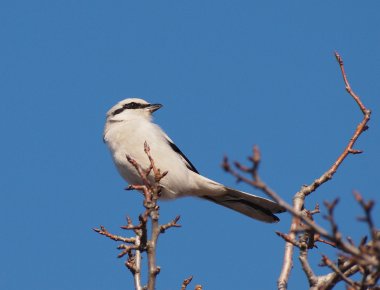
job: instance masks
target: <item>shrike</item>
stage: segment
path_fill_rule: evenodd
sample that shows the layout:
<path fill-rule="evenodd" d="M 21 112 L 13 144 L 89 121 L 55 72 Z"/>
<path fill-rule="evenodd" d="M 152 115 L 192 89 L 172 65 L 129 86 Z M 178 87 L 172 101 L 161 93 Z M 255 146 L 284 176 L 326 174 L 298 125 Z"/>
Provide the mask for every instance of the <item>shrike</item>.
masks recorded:
<path fill-rule="evenodd" d="M 144 141 L 148 143 L 151 149 L 151 153 L 156 165 L 162 172 L 166 171 L 170 172 L 159 182 L 162 187 L 160 199 L 172 199 L 187 196 L 196 196 L 213 202 L 241 213 L 255 219 L 270 223 L 279 221 L 278 217 L 273 214 L 284 212 L 284 208 L 278 204 L 270 200 L 233 189 L 209 179 L 199 174 L 197 170 L 189 160 L 159 126 L 152 122 L 152 113 L 163 106 L 159 104 L 151 104 L 142 99 L 130 98 L 120 102 L 110 109 L 107 114 L 104 132 L 104 140 L 109 148 L 116 166 L 122 177 L 130 184 L 136 185 L 142 183 L 141 179 L 133 166 L 128 162 L 126 155 L 132 156 L 144 169 L 151 165 L 144 151 Z M 153 182 L 153 176 L 149 176 Z"/>

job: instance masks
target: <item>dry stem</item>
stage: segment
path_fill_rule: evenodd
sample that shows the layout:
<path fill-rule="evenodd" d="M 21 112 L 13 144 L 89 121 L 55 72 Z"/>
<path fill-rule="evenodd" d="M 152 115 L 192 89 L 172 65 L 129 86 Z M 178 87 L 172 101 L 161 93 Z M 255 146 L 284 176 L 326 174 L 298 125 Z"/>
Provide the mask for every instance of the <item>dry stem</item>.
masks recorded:
<path fill-rule="evenodd" d="M 345 72 L 342 57 L 335 51 L 335 56 L 339 64 L 347 91 L 354 99 L 357 103 L 364 116 L 362 120 L 357 127 L 347 146 L 331 167 L 330 169 L 308 186 L 303 186 L 300 191 L 296 193 L 293 199 L 293 205 L 294 211 L 300 212 L 304 206 L 305 197 L 313 192 L 321 185 L 331 179 L 346 157 L 350 154 L 356 154 L 362 151 L 352 149 L 359 136 L 367 129 L 367 124 L 370 119 L 371 111 L 364 106 L 358 96 L 353 91 L 350 86 Z M 282 271 L 278 280 L 278 289 L 287 289 L 287 283 L 293 262 L 292 260 L 293 254 L 293 245 L 290 243 L 286 243 Z M 295 238 L 295 232 L 299 223 L 300 215 L 294 215 L 289 234 L 292 238 Z M 360 254 L 348 244 L 345 244 L 345 248 L 349 248 L 350 252 L 357 252 L 354 254 Z M 320 229 L 314 229 L 322 235 L 327 237 L 326 233 Z M 309 226 L 311 225 L 307 222 L 306 222 Z"/>
<path fill-rule="evenodd" d="M 135 290 L 141 290 L 145 289 L 150 290 L 154 290 L 156 286 L 156 278 L 160 270 L 156 262 L 156 257 L 157 241 L 160 234 L 173 227 L 181 227 L 178 223 L 180 217 L 178 216 L 174 219 L 166 224 L 162 225 L 159 224 L 159 207 L 157 204 L 160 194 L 161 187 L 159 183 L 161 179 L 169 172 L 162 172 L 156 166 L 153 158 L 150 153 L 150 148 L 146 142 L 144 144 L 144 150 L 150 162 L 149 168 L 144 169 L 130 156 L 126 156 L 127 160 L 133 165 L 141 178 L 142 184 L 130 185 L 127 190 L 133 189 L 142 192 L 144 199 L 143 203 L 145 210 L 139 217 L 139 225 L 133 225 L 131 218 L 127 217 L 127 225 L 121 227 L 122 229 L 134 231 L 136 237 L 128 238 L 109 233 L 102 225 L 99 229 L 93 229 L 98 233 L 115 241 L 120 241 L 124 243 L 117 247 L 121 251 L 118 256 L 120 258 L 128 254 L 128 258 L 125 263 L 126 267 L 130 270 L 134 278 Z M 141 261 L 143 252 L 147 252 L 148 262 L 148 283 L 144 287 L 141 282 Z M 148 232 L 147 226 L 149 219 L 151 226 L 149 239 Z M 148 177 L 153 172 L 154 181 L 152 183 Z"/>
<path fill-rule="evenodd" d="M 346 278 L 358 271 L 357 264 L 364 265 L 374 268 L 379 267 L 380 246 L 376 247 L 368 247 L 372 250 L 364 250 L 366 247 L 356 247 L 350 240 L 347 242 L 342 240 L 342 236 L 333 217 L 333 211 L 337 202 L 325 205 L 328 207 L 329 213 L 327 217 L 330 222 L 332 229 L 331 233 L 313 221 L 312 215 L 319 212 L 319 207 L 312 211 L 308 211 L 304 209 L 305 198 L 322 185 L 331 179 L 339 167 L 349 154 L 358 154 L 363 152 L 352 148 L 360 135 L 368 128 L 367 124 L 370 119 L 371 111 L 364 106 L 360 99 L 353 91 L 348 81 L 341 56 L 336 52 L 334 53 L 340 67 L 347 92 L 348 92 L 358 105 L 363 115 L 363 119 L 358 125 L 347 145 L 341 154 L 326 172 L 307 186 L 303 186 L 294 196 L 292 206 L 288 203 L 267 186 L 261 179 L 258 173 L 258 169 L 260 162 L 260 153 L 256 145 L 253 149 L 253 156 L 249 158 L 252 163 L 252 167 L 246 167 L 235 161 L 236 168 L 240 171 L 251 175 L 251 179 L 246 177 L 230 167 L 227 157 L 225 157 L 222 165 L 225 170 L 235 176 L 238 181 L 242 181 L 251 185 L 261 190 L 285 208 L 293 217 L 289 232 L 288 234 L 278 233 L 286 242 L 282 269 L 278 281 L 278 289 L 286 290 L 290 273 L 293 266 L 293 257 L 294 247 L 300 248 L 300 260 L 304 271 L 309 280 L 310 287 L 317 289 L 330 289 L 328 285 L 333 286 L 342 279 L 352 286 Z M 342 272 L 335 271 L 335 268 L 331 267 L 334 271 L 328 275 L 317 277 L 313 272 L 307 260 L 307 251 L 314 247 L 316 241 L 320 241 L 335 246 L 350 256 L 356 262 Z M 356 199 L 362 206 L 366 214 L 362 220 L 368 224 L 371 232 L 373 243 L 379 243 L 378 233 L 373 224 L 370 212 L 374 203 L 364 203 L 360 195 L 357 195 Z M 301 231 L 305 232 L 298 241 L 296 234 Z M 374 274 L 375 279 L 371 279 L 377 281 L 380 275 Z M 377 253 L 376 259 L 373 252 Z"/>

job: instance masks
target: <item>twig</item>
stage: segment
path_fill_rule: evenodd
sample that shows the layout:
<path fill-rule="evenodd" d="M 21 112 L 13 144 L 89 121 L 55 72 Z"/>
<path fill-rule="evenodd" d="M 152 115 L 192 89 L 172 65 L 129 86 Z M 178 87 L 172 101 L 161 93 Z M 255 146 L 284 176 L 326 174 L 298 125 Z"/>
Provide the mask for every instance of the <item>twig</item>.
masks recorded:
<path fill-rule="evenodd" d="M 372 209 L 374 205 L 374 202 L 370 200 L 368 203 L 365 203 L 360 193 L 355 191 L 353 193 L 356 200 L 361 206 L 365 213 L 365 218 L 363 219 L 362 220 L 366 222 L 368 224 L 372 239 L 372 240 L 376 241 L 377 239 L 377 231 L 374 225 L 371 214 Z"/>
<path fill-rule="evenodd" d="M 296 238 L 296 234 L 300 229 L 308 231 L 309 239 L 308 248 L 312 247 L 316 241 L 327 242 L 319 237 L 323 237 L 346 253 L 361 261 L 370 265 L 376 266 L 378 261 L 372 257 L 367 253 L 356 247 L 352 243 L 343 241 L 334 220 L 330 220 L 333 230 L 332 234 L 317 224 L 312 219 L 312 214 L 317 213 L 319 209 L 308 212 L 304 210 L 305 198 L 322 185 L 331 179 L 339 167 L 349 154 L 358 154 L 363 152 L 352 148 L 360 135 L 368 128 L 367 125 L 370 119 L 371 111 L 365 107 L 358 96 L 354 93 L 349 84 L 344 68 L 343 61 L 339 54 L 334 53 L 340 67 L 345 85 L 347 91 L 356 102 L 363 114 L 363 118 L 357 127 L 344 150 L 329 169 L 323 174 L 309 185 L 304 185 L 294 196 L 292 206 L 288 203 L 267 186 L 260 178 L 258 174 L 258 169 L 260 162 L 260 152 L 256 146 L 253 149 L 253 155 L 250 159 L 253 165 L 252 167 L 247 167 L 235 161 L 236 168 L 242 172 L 251 174 L 251 180 L 230 167 L 228 160 L 226 156 L 222 165 L 224 169 L 235 177 L 238 182 L 242 181 L 255 187 L 261 190 L 268 195 L 288 211 L 293 217 L 289 232 L 288 234 L 278 234 L 286 241 L 282 269 L 278 281 L 278 289 L 286 290 L 290 273 L 293 266 L 293 258 L 294 246 L 303 248 Z M 308 267 L 304 263 L 304 270 L 309 277 L 313 277 Z M 307 254 L 305 249 L 300 258 L 303 262 Z M 319 283 L 328 276 L 318 279 Z M 330 217 L 332 215 L 333 207 L 332 205 Z M 366 214 L 366 220 L 371 222 Z M 315 241 L 315 235 L 317 235 L 317 239 Z M 301 222 L 304 224 L 302 227 Z"/>
<path fill-rule="evenodd" d="M 314 286 L 313 290 L 321 290 L 319 289 L 328 290 L 333 289 L 335 285 L 339 282 L 343 280 L 341 276 L 337 273 L 333 271 L 325 275 L 319 276 L 317 278 L 317 282 Z M 359 269 L 355 262 L 351 260 L 346 261 L 342 263 L 344 264 L 339 265 L 340 272 L 347 277 L 349 277 L 353 275 L 358 272 Z M 352 288 L 347 288 L 350 289 L 354 289 Z"/>
<path fill-rule="evenodd" d="M 305 242 L 304 243 L 304 244 L 300 249 L 299 259 L 303 270 L 306 275 L 307 278 L 311 287 L 317 284 L 318 280 L 311 267 L 308 260 L 308 248 Z"/>
<path fill-rule="evenodd" d="M 296 193 L 293 199 L 293 208 L 295 212 L 300 212 L 304 206 L 305 197 L 313 192 L 321 185 L 331 179 L 343 161 L 350 153 L 353 154 L 359 153 L 359 151 L 353 149 L 354 144 L 359 137 L 367 128 L 367 124 L 370 119 L 371 111 L 364 106 L 360 99 L 352 90 L 350 86 L 345 72 L 342 58 L 336 51 L 335 56 L 339 64 L 347 91 L 354 99 L 357 103 L 364 116 L 362 121 L 360 122 L 346 147 L 343 152 L 334 163 L 329 170 L 328 170 L 320 177 L 308 186 L 303 186 L 300 191 Z M 293 253 L 293 246 L 291 243 L 287 243 L 285 247 L 284 260 L 282 270 L 278 280 L 278 289 L 287 289 L 287 283 L 293 263 L 292 261 Z M 294 217 L 293 218 L 289 235 L 295 239 L 295 235 L 294 233 L 299 223 L 300 216 L 292 213 Z M 325 233 L 318 230 L 317 232 L 326 237 Z M 354 251 L 348 244 L 347 247 Z"/>
<path fill-rule="evenodd" d="M 193 276 L 191 276 L 189 277 L 183 281 L 181 288 L 181 290 L 186 290 L 187 287 L 191 282 L 193 278 Z"/>
<path fill-rule="evenodd" d="M 352 287 L 356 288 L 356 286 L 355 282 L 350 279 L 330 260 L 327 256 L 323 255 L 322 258 L 323 263 L 329 267 L 331 269 L 337 274 L 339 275 L 341 279 L 342 279 L 348 284 Z"/>
<path fill-rule="evenodd" d="M 130 256 L 126 263 L 127 266 L 131 271 L 134 277 L 134 281 L 135 289 L 138 290 L 142 289 L 141 280 L 141 249 L 140 251 L 141 245 L 141 233 L 136 236 L 137 237 L 135 243 L 136 248 L 134 257 Z M 132 267 L 128 267 L 128 262 L 132 259 L 133 263 L 134 262 Z"/>
<path fill-rule="evenodd" d="M 156 257 L 157 241 L 160 234 L 173 227 L 181 227 L 177 223 L 180 218 L 179 216 L 166 224 L 162 225 L 159 224 L 159 207 L 157 204 L 160 194 L 161 187 L 159 183 L 166 175 L 167 171 L 162 173 L 156 166 L 153 158 L 150 153 L 150 148 L 146 141 L 144 144 L 144 150 L 150 162 L 148 169 L 143 169 L 139 163 L 130 156 L 126 155 L 127 160 L 135 169 L 139 175 L 142 183 L 128 186 L 126 190 L 137 190 L 143 193 L 144 199 L 143 203 L 145 210 L 139 217 L 139 225 L 133 225 L 131 219 L 127 216 L 127 225 L 121 227 L 122 229 L 135 231 L 136 236 L 132 238 L 127 238 L 111 234 L 102 226 L 98 229 L 93 229 L 98 233 L 116 241 L 120 241 L 124 243 L 117 247 L 121 251 L 118 256 L 120 258 L 128 254 L 128 258 L 125 263 L 126 267 L 130 270 L 134 277 L 135 290 L 140 290 L 144 289 L 151 290 L 155 290 L 156 278 L 160 270 L 156 262 Z M 143 252 L 147 252 L 148 262 L 148 281 L 147 286 L 142 286 L 141 279 L 141 261 Z M 149 218 L 151 222 L 150 239 L 148 235 L 147 225 Z M 153 180 L 150 175 L 151 171 L 153 174 Z"/>
<path fill-rule="evenodd" d="M 150 152 L 150 148 L 147 142 L 145 140 L 144 145 L 144 150 L 149 159 L 150 163 L 150 166 L 147 172 L 148 175 L 151 169 L 153 171 L 155 179 L 156 185 L 158 185 L 158 182 L 168 174 L 168 171 L 161 173 L 159 168 L 156 167 L 155 164 L 154 160 L 151 155 Z"/>
<path fill-rule="evenodd" d="M 301 245 L 297 239 L 287 234 L 286 234 L 276 231 L 275 233 L 280 237 L 284 239 L 286 242 L 290 243 L 294 246 L 299 247 L 297 248 L 301 248 Z"/>
<path fill-rule="evenodd" d="M 178 220 L 179 222 L 180 216 L 177 216 L 175 219 L 166 224 L 160 226 L 160 232 L 163 233 L 168 229 L 174 227 L 181 227 L 181 225 L 177 224 Z"/>
<path fill-rule="evenodd" d="M 146 228 L 146 224 L 140 223 L 140 226 L 134 226 L 129 216 L 127 219 L 128 225 L 121 228 L 128 229 L 133 229 L 137 236 L 130 238 L 128 238 L 112 234 L 109 232 L 102 226 L 100 226 L 100 229 L 93 228 L 94 231 L 115 241 L 120 241 L 124 243 L 118 246 L 118 250 L 123 250 L 118 254 L 118 258 L 121 258 L 128 254 L 128 258 L 126 262 L 125 261 L 125 266 L 129 269 L 133 276 L 134 280 L 135 290 L 142 290 L 143 288 L 141 282 L 141 249 L 142 245 L 141 241 L 143 236 L 143 228 Z"/>
<path fill-rule="evenodd" d="M 156 277 L 160 271 L 160 267 L 157 266 L 156 261 L 156 249 L 158 237 L 160 233 L 160 226 L 158 222 L 159 215 L 158 214 L 158 207 L 153 209 L 150 213 L 151 221 L 151 238 L 148 242 L 147 244 L 148 266 L 148 285 L 147 289 L 150 290 L 155 290 Z"/>
<path fill-rule="evenodd" d="M 261 154 L 259 149 L 257 145 L 253 145 L 252 156 L 248 158 L 252 163 L 252 167 L 247 167 L 238 162 L 234 162 L 234 164 L 240 171 L 252 174 L 251 175 L 252 179 L 246 177 L 240 174 L 233 170 L 229 164 L 227 156 L 225 156 L 223 160 L 222 167 L 226 172 L 228 172 L 236 178 L 238 182 L 242 181 L 262 191 L 269 196 L 275 200 L 279 196 L 263 182 L 258 173 L 258 169 L 261 161 Z"/>
<path fill-rule="evenodd" d="M 329 245 L 333 247 L 336 247 L 336 243 L 326 240 L 320 238 L 319 235 L 320 234 L 315 234 L 319 236 L 316 238 L 315 237 L 315 241 L 318 242 L 323 243 Z"/>
<path fill-rule="evenodd" d="M 100 229 L 94 228 L 93 229 L 93 230 L 101 235 L 105 236 L 115 241 L 121 241 L 125 243 L 133 243 L 135 242 L 135 238 L 128 238 L 112 234 L 109 232 L 108 231 L 104 226 L 100 226 Z"/>
<path fill-rule="evenodd" d="M 160 271 L 160 267 L 157 266 L 156 261 L 156 250 L 158 237 L 161 232 L 161 227 L 158 222 L 159 218 L 159 208 L 157 205 L 157 200 L 158 200 L 161 188 L 159 182 L 168 172 L 161 174 L 159 169 L 155 165 L 154 160 L 150 153 L 150 148 L 146 141 L 144 143 L 144 150 L 149 159 L 150 163 L 150 167 L 147 171 L 149 175 L 150 170 L 153 170 L 155 180 L 154 184 L 146 183 L 145 186 L 149 187 L 151 192 L 151 203 L 145 205 L 149 213 L 151 220 L 151 237 L 147 244 L 148 268 L 148 290 L 155 290 L 156 278 Z"/>

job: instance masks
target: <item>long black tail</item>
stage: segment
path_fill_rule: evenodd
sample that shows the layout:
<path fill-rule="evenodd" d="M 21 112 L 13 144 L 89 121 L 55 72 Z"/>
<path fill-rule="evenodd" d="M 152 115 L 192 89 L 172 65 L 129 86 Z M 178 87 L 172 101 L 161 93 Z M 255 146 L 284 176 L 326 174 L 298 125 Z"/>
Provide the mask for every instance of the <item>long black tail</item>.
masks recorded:
<path fill-rule="evenodd" d="M 267 199 L 253 195 L 233 189 L 225 187 L 225 191 L 223 195 L 207 195 L 202 197 L 206 199 L 221 205 L 234 210 L 254 219 L 270 223 L 278 222 L 279 218 L 273 214 L 277 213 L 281 213 L 285 211 L 285 209 L 277 203 Z"/>

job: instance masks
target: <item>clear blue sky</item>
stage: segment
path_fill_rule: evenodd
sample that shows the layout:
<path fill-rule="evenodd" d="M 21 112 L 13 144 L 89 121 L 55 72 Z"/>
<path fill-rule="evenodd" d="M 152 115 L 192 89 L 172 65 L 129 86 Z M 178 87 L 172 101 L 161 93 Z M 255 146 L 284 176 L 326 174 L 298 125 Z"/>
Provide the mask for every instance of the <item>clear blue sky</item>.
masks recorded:
<path fill-rule="evenodd" d="M 326 170 L 342 150 L 362 116 L 346 92 L 332 51 L 338 50 L 344 58 L 351 83 L 366 105 L 374 111 L 369 130 L 360 139 L 357 148 L 366 151 L 362 156 L 350 156 L 333 179 L 307 201 L 308 208 L 339 196 L 341 200 L 338 211 L 343 230 L 355 238 L 366 232 L 364 226 L 354 222 L 358 211 L 350 192 L 356 188 L 367 198 L 378 198 L 380 132 L 378 115 L 380 111 L 380 5 L 379 1 L 330 1 L 323 4 L 312 1 L 138 1 L 19 0 L 1 2 L 0 7 L 0 128 L 1 132 L 0 225 L 0 288 L 9 290 L 92 289 L 132 289 L 132 279 L 122 261 L 117 259 L 116 243 L 96 235 L 91 229 L 101 224 L 118 233 L 126 214 L 136 218 L 142 207 L 139 194 L 122 190 L 126 185 L 114 168 L 102 137 L 105 112 L 120 99 L 134 96 L 165 105 L 156 115 L 156 120 L 204 175 L 231 186 L 258 194 L 254 189 L 236 183 L 219 168 L 223 155 L 227 154 L 234 160 L 246 160 L 253 144 L 258 144 L 263 152 L 262 178 L 288 201 L 302 184 L 307 184 Z M 194 283 L 204 284 L 204 289 L 274 289 L 282 261 L 283 241 L 274 234 L 275 230 L 287 232 L 290 218 L 283 213 L 281 223 L 274 225 L 262 224 L 204 201 L 188 198 L 162 204 L 162 220 L 167 221 L 180 213 L 182 228 L 170 231 L 160 238 L 158 262 L 162 269 L 158 279 L 158 289 L 179 289 L 184 278 L 194 274 Z M 296 259 L 291 282 L 292 289 L 301 289 L 306 282 Z M 325 271 L 316 267 L 321 253 L 328 251 L 323 246 L 313 252 L 316 272 Z"/>

